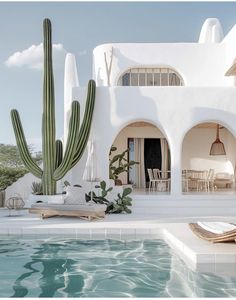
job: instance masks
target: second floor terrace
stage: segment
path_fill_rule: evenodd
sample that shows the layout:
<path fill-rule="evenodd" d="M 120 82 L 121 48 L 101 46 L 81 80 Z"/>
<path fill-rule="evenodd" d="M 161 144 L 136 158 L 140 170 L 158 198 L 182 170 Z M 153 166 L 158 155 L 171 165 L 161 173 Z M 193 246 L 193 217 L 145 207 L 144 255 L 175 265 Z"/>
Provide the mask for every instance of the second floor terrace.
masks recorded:
<path fill-rule="evenodd" d="M 226 72 L 232 65 L 236 57 L 236 25 L 231 29 L 227 35 L 223 36 L 221 25 L 217 19 L 207 19 L 203 25 L 198 42 L 194 43 L 182 42 L 184 43 L 113 43 L 100 45 L 94 49 L 93 58 L 93 76 L 98 86 L 234 86 L 235 82 L 234 78 L 225 76 Z"/>

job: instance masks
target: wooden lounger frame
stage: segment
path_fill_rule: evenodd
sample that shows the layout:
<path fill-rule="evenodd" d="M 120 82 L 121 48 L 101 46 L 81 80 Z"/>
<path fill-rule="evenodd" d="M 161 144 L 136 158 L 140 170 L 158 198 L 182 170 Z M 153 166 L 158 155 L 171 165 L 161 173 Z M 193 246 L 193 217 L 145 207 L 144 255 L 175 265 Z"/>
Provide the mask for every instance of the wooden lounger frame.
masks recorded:
<path fill-rule="evenodd" d="M 190 223 L 189 225 L 192 231 L 199 237 L 203 239 L 214 243 L 227 242 L 235 242 L 236 240 L 236 229 L 229 231 L 225 233 L 219 234 L 213 233 L 209 231 L 206 230 L 196 223 Z"/>
<path fill-rule="evenodd" d="M 44 219 L 57 216 L 67 216 L 78 217 L 82 219 L 85 219 L 90 221 L 104 218 L 105 216 L 105 212 L 99 211 L 101 212 L 92 211 L 72 210 L 60 210 L 49 208 L 30 208 L 29 211 L 31 213 L 36 213 L 40 215 L 42 219 Z"/>

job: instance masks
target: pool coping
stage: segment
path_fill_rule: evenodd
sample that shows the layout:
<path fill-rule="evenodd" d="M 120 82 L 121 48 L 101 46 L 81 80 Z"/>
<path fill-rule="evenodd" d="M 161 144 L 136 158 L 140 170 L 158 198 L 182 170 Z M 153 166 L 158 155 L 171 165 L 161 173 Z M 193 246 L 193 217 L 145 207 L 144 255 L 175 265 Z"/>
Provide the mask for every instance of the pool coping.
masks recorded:
<path fill-rule="evenodd" d="M 171 220 L 161 221 L 156 218 L 134 220 L 119 216 L 108 216 L 104 221 L 88 222 L 76 219 L 66 218 L 57 218 L 41 220 L 36 216 L 28 214 L 7 218 L 3 213 L 0 217 L 0 235 L 6 237 L 13 236 L 22 237 L 31 236 L 35 238 L 42 236 L 49 238 L 53 237 L 83 239 L 117 239 L 121 240 L 144 239 L 151 239 L 162 238 L 193 271 L 203 272 L 222 273 L 236 272 L 236 243 L 222 243 L 214 244 L 203 240 L 194 235 L 187 223 L 169 222 Z"/>

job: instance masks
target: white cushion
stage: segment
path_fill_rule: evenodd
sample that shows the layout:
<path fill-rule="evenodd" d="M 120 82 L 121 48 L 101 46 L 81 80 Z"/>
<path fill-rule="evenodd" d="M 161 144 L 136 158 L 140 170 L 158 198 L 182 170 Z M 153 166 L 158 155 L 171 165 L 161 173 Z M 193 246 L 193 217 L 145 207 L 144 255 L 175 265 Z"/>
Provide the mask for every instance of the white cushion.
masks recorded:
<path fill-rule="evenodd" d="M 85 195 L 84 191 L 81 188 L 72 186 L 67 186 L 66 189 L 66 194 L 64 198 L 64 203 L 70 205 L 74 205 L 78 204 L 82 205 L 86 204 Z"/>
<path fill-rule="evenodd" d="M 217 173 L 215 176 L 216 179 L 231 179 L 232 178 L 231 174 L 230 174 L 226 172 L 219 172 L 221 173 Z"/>
<path fill-rule="evenodd" d="M 53 209 L 61 211 L 81 211 L 100 212 L 105 212 L 107 207 L 106 205 L 102 204 L 95 204 L 89 205 L 91 204 L 86 203 L 86 205 L 78 205 L 80 204 L 74 205 L 65 205 L 67 204 L 61 205 L 53 204 L 41 203 L 37 203 L 39 204 L 34 204 L 30 207 L 32 208 L 44 210 L 48 210 Z"/>
<path fill-rule="evenodd" d="M 64 204 L 64 199 L 62 195 L 56 195 L 48 197 L 48 203 L 51 204 Z"/>
<path fill-rule="evenodd" d="M 213 233 L 218 234 L 222 234 L 232 230 L 235 230 L 236 228 L 236 226 L 233 224 L 228 223 L 224 222 L 198 222 L 196 223 L 204 229 Z"/>

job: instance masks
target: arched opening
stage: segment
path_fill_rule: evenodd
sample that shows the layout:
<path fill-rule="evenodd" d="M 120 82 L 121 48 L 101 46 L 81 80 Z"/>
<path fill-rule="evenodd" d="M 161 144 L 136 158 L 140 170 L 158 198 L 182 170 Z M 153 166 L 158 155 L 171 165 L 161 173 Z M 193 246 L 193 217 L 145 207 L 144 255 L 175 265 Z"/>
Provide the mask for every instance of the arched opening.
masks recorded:
<path fill-rule="evenodd" d="M 122 129 L 116 137 L 111 147 L 109 160 L 110 160 L 109 168 L 110 174 L 110 179 L 113 179 L 117 185 L 132 185 L 133 189 L 138 192 L 163 193 L 169 193 L 171 181 L 170 164 L 171 164 L 170 153 L 168 143 L 163 133 L 154 125 L 145 121 L 135 121 Z"/>
<path fill-rule="evenodd" d="M 182 150 L 182 189 L 183 193 L 207 193 L 216 194 L 223 193 L 228 194 L 235 193 L 235 176 L 236 154 L 236 139 L 228 129 L 219 122 L 206 122 L 197 125 L 188 131 L 183 141 Z"/>
<path fill-rule="evenodd" d="M 120 77 L 118 81 L 118 85 L 123 86 L 183 86 L 184 84 L 183 78 L 181 76 L 177 71 L 171 68 L 167 67 L 157 67 L 153 68 L 149 67 L 138 67 L 136 68 L 131 68 L 125 71 Z"/>

